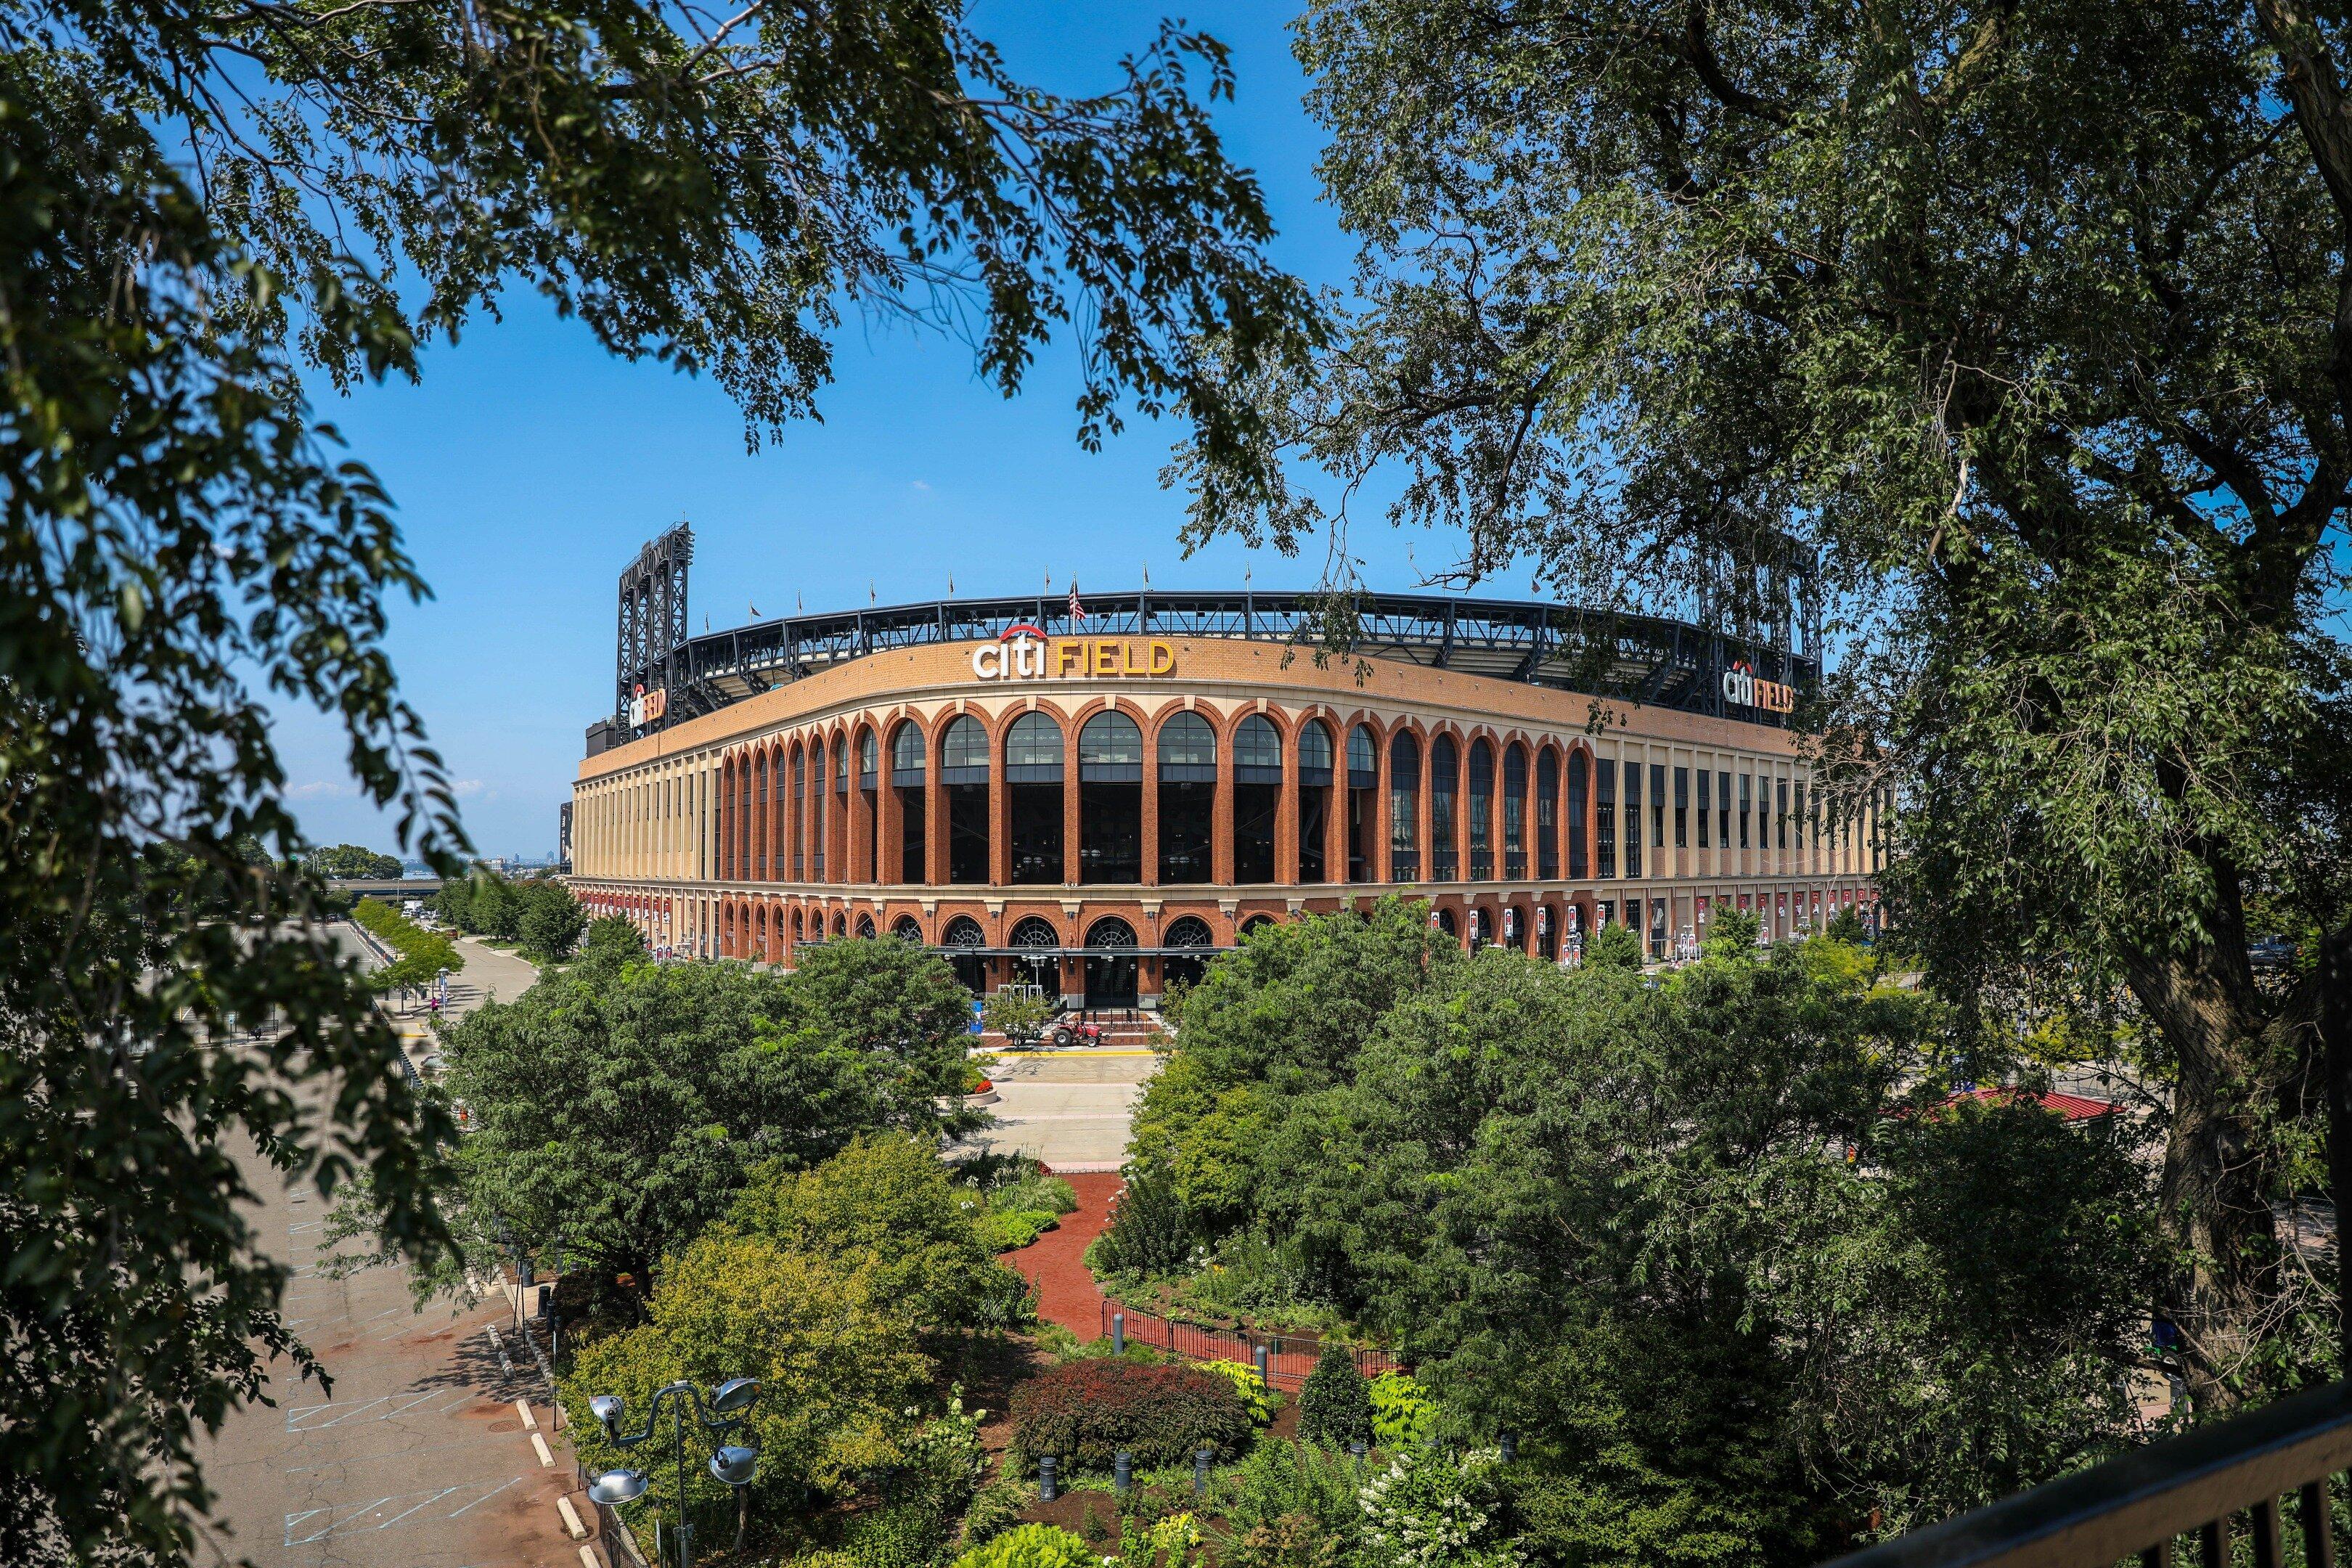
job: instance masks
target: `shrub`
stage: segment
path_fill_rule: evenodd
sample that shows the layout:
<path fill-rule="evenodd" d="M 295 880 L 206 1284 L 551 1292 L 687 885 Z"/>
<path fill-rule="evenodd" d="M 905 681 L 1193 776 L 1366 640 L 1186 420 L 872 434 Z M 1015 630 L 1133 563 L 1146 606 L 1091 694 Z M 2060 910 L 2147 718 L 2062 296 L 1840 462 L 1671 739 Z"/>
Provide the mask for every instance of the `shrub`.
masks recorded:
<path fill-rule="evenodd" d="M 1276 1393 L 1262 1383 L 1254 1365 L 1224 1360 L 1215 1360 L 1198 1363 L 1199 1370 L 1223 1376 L 1232 1384 L 1246 1412 L 1255 1425 L 1264 1426 L 1272 1421 L 1281 1404 Z"/>
<path fill-rule="evenodd" d="M 1300 1431 L 1306 1436 L 1336 1445 L 1371 1438 L 1372 1433 L 1372 1407 L 1368 1386 L 1357 1366 L 1353 1352 L 1345 1346 L 1328 1342 L 1300 1392 Z"/>
<path fill-rule="evenodd" d="M 1045 1173 L 1033 1165 L 1020 1174 L 1006 1177 L 988 1192 L 988 1204 L 991 1208 L 1017 1211 L 1044 1211 L 1058 1215 L 1075 1212 L 1078 1205 L 1074 1188 L 1066 1180 Z"/>
<path fill-rule="evenodd" d="M 1052 1525 L 1032 1524 L 1007 1531 L 964 1552 L 953 1568 L 1100 1568 L 1100 1562 L 1083 1540 L 1072 1532 Z"/>
<path fill-rule="evenodd" d="M 1429 1435 L 1436 1409 L 1422 1384 L 1407 1373 L 1391 1371 L 1374 1378 L 1367 1388 L 1374 1441 L 1383 1450 L 1396 1450 L 1419 1445 Z"/>
<path fill-rule="evenodd" d="M 1002 1476 L 983 1486 L 973 1498 L 963 1519 L 960 1546 L 966 1551 L 991 1541 L 1018 1524 L 1022 1514 L 1037 1500 L 1035 1487 L 1011 1476 Z"/>
<path fill-rule="evenodd" d="M 1022 1211 L 990 1211 L 980 1215 L 975 1223 L 983 1246 L 992 1253 L 1002 1253 L 1024 1247 L 1034 1243 L 1042 1232 L 1058 1226 L 1058 1215 L 1040 1210 Z"/>
<path fill-rule="evenodd" d="M 894 1503 L 858 1517 L 847 1529 L 836 1555 L 851 1568 L 922 1568 L 940 1559 L 954 1527 L 954 1516 L 942 1513 L 931 1499 Z"/>
<path fill-rule="evenodd" d="M 1496 1455 L 1481 1450 L 1456 1458 L 1428 1449 L 1412 1449 L 1399 1454 L 1387 1470 L 1362 1489 L 1364 1561 L 1372 1568 L 1516 1568 L 1522 1559 L 1517 1544 L 1505 1534 L 1499 1522 L 1501 1506 L 1493 1479 Z"/>
<path fill-rule="evenodd" d="M 1089 1247 L 1087 1260 L 1097 1274 L 1165 1275 L 1183 1268 L 1190 1255 L 1189 1235 L 1182 1206 L 1171 1178 L 1157 1169 L 1146 1167 L 1134 1170 L 1118 1199 L 1109 1227 Z"/>
<path fill-rule="evenodd" d="M 1260 1528 L 1278 1529 L 1286 1520 L 1308 1519 L 1323 1532 L 1339 1539 L 1343 1547 L 1351 1543 L 1361 1516 L 1357 1495 L 1366 1477 L 1352 1458 L 1304 1442 L 1262 1442 L 1239 1465 L 1213 1481 L 1212 1510 L 1223 1515 L 1230 1531 L 1240 1537 Z"/>
<path fill-rule="evenodd" d="M 1231 1381 L 1187 1367 L 1111 1358 L 1074 1361 L 1047 1370 L 1017 1387 L 1011 1401 L 1014 1445 L 1027 1457 L 1053 1455 L 1076 1468 L 1107 1468 L 1118 1449 L 1129 1451 L 1139 1467 L 1183 1462 L 1202 1446 L 1229 1457 L 1246 1445 L 1252 1431 L 1250 1417 Z"/>

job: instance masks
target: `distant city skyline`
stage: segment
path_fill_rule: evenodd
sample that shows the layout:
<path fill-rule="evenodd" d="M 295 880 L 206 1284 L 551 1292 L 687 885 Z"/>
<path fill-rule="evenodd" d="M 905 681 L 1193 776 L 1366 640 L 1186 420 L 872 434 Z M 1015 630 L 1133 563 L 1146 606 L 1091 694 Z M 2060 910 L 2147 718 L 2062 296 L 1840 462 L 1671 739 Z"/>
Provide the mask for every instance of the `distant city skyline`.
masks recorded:
<path fill-rule="evenodd" d="M 690 521 L 698 540 L 689 615 L 696 632 L 767 616 L 946 597 L 1020 594 L 1077 582 L 1089 591 L 1239 585 L 1246 577 L 1269 590 L 1313 584 L 1325 568 L 1320 540 L 1294 560 L 1223 541 L 1186 561 L 1178 554 L 1184 499 L 1158 483 L 1179 427 L 1139 419 L 1096 455 L 1078 447 L 1068 337 L 1040 360 L 1022 397 L 1007 402 L 974 379 L 969 345 L 889 320 L 851 320 L 836 336 L 835 380 L 820 399 L 824 421 L 797 426 L 776 446 L 747 453 L 740 415 L 713 384 L 606 355 L 578 323 L 560 321 L 532 294 L 517 292 L 505 314 L 425 353 L 422 383 L 318 395 L 316 411 L 383 480 L 434 601 L 391 607 L 390 647 L 404 688 L 444 757 L 478 853 L 549 852 L 590 723 L 611 710 L 615 579 L 641 544 L 675 521 Z M 1186 19 L 1232 46 L 1239 99 L 1214 110 L 1232 153 L 1257 172 L 1280 229 L 1275 258 L 1316 286 L 1344 281 L 1353 248 L 1320 200 L 1312 163 L 1324 140 L 1299 103 L 1307 82 L 1288 53 L 1287 12 L 1226 3 L 1187 9 Z M 1162 12 L 1155 6 L 978 6 L 972 24 L 1002 44 L 1013 67 L 1056 89 L 1100 88 L 1121 54 L 1149 40 Z M 312 839 L 396 848 L 391 825 L 356 797 L 332 723 L 308 710 L 281 708 L 278 735 L 293 807 Z M 1350 548 L 1369 583 L 1402 590 L 1454 559 L 1454 541 L 1388 529 L 1374 499 L 1360 499 Z M 1525 595 L 1524 578 L 1488 591 Z"/>

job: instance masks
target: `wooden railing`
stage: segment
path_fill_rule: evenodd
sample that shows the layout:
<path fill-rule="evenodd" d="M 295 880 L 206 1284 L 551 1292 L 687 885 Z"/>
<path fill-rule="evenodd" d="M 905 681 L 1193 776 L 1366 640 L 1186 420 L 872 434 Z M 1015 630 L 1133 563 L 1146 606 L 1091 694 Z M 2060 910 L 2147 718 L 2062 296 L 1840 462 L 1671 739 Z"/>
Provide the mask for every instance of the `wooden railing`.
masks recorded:
<path fill-rule="evenodd" d="M 2168 1568 L 2186 1537 L 2201 1568 L 2229 1568 L 2235 1534 L 2242 1528 L 2250 1537 L 2254 1568 L 2279 1568 L 2284 1563 L 2284 1500 L 2290 1500 L 2305 1568 L 2333 1568 L 2336 1555 L 2328 1483 L 2352 1467 L 2352 1384 L 2337 1384 L 2284 1398 L 2252 1413 L 2127 1453 L 2089 1469 L 1837 1560 L 1832 1568 L 2101 1568 L 2135 1558 L 2148 1568 Z"/>

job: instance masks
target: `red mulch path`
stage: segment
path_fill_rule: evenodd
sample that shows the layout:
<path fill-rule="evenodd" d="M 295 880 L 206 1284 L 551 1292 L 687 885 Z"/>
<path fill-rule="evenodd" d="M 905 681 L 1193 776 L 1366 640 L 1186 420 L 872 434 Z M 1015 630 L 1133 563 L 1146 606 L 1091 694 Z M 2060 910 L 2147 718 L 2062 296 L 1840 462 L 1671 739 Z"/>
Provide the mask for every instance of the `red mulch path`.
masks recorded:
<path fill-rule="evenodd" d="M 1080 1205 L 1076 1211 L 1061 1216 L 1057 1227 L 1045 1233 L 1030 1247 L 1003 1255 L 1002 1260 L 1041 1285 L 1039 1316 L 1075 1331 L 1083 1342 L 1103 1334 L 1102 1295 L 1082 1258 L 1086 1247 L 1107 1226 L 1108 1206 L 1123 1184 L 1117 1172 L 1059 1173 L 1071 1185 Z"/>

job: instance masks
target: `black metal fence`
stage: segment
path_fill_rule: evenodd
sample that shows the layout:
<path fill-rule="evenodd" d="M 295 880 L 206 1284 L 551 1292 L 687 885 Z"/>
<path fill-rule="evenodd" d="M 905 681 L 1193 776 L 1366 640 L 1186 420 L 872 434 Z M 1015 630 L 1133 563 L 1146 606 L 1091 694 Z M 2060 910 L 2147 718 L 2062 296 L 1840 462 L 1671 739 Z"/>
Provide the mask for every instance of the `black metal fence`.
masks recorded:
<path fill-rule="evenodd" d="M 589 1523 L 610 1568 L 647 1568 L 646 1562 L 631 1531 L 615 1509 L 587 1497 L 586 1489 L 593 1479 L 575 1456 L 575 1467 L 583 1500 L 594 1515 Z"/>
<path fill-rule="evenodd" d="M 2135 1558 L 2147 1568 L 2169 1568 L 2182 1544 L 2190 1542 L 2200 1568 L 2228 1568 L 2239 1531 L 2245 1531 L 2254 1568 L 2280 1568 L 2285 1562 L 2285 1530 L 2290 1519 L 2299 1537 L 2303 1568 L 2333 1568 L 2336 1559 L 2329 1492 L 2332 1479 L 2352 1468 L 2352 1384 L 2338 1384 L 2291 1396 L 2235 1419 L 2197 1428 L 1969 1513 L 1839 1559 L 1830 1568 L 2103 1568 Z"/>
<path fill-rule="evenodd" d="M 1100 1331 L 1108 1337 L 1117 1329 L 1135 1342 L 1191 1360 L 1231 1362 L 1255 1367 L 1260 1348 L 1265 1350 L 1267 1382 L 1274 1387 L 1294 1391 L 1301 1387 L 1323 1352 L 1319 1336 L 1224 1332 L 1180 1322 L 1107 1300 L 1100 1307 Z M 1404 1363 L 1384 1351 L 1359 1347 L 1352 1352 L 1359 1372 L 1368 1379 L 1387 1372 L 1407 1370 Z"/>

